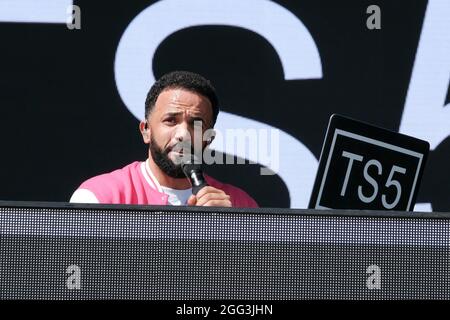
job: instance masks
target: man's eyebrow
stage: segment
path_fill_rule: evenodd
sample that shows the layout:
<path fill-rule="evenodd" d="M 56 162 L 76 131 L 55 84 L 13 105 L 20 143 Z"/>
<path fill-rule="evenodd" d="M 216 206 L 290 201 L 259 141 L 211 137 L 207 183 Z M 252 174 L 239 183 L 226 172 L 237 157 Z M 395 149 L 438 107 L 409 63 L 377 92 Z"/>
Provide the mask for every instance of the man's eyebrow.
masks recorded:
<path fill-rule="evenodd" d="M 190 118 L 195 121 L 201 120 L 200 121 L 206 122 L 207 121 L 203 118 L 199 116 L 194 116 Z"/>
<path fill-rule="evenodd" d="M 168 117 L 177 116 L 183 114 L 183 111 L 170 111 L 164 114 L 163 113 L 163 117 Z M 190 119 L 193 121 L 201 121 L 205 124 L 207 124 L 207 122 L 203 117 L 199 116 L 190 116 Z"/>
<path fill-rule="evenodd" d="M 176 116 L 184 113 L 182 112 L 184 111 L 170 111 L 165 113 L 164 112 L 164 116 Z M 196 116 L 191 116 L 189 117 L 193 120 L 198 120 L 205 121 L 203 117 L 199 115 L 194 115 Z"/>
<path fill-rule="evenodd" d="M 168 112 L 163 114 L 163 116 L 174 116 L 184 113 L 181 111 L 171 111 L 173 112 Z"/>

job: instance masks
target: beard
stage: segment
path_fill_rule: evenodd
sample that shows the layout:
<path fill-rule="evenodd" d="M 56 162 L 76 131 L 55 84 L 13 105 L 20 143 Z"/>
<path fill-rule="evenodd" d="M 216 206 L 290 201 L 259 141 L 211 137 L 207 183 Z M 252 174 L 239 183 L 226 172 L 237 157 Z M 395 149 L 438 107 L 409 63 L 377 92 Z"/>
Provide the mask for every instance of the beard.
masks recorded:
<path fill-rule="evenodd" d="M 150 146 L 149 146 L 151 154 L 153 160 L 162 171 L 169 176 L 173 178 L 181 179 L 182 178 L 187 178 L 183 171 L 181 165 L 181 156 L 178 164 L 175 163 L 169 158 L 168 153 L 174 148 L 168 148 L 164 150 L 159 146 L 153 138 L 153 135 L 151 135 L 150 140 Z"/>

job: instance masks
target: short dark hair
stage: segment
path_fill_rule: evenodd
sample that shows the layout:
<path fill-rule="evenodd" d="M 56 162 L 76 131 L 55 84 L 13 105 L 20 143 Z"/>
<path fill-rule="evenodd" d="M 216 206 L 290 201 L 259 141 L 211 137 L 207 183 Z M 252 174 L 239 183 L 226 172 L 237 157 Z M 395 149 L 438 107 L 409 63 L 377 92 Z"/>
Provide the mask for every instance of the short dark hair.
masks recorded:
<path fill-rule="evenodd" d="M 214 127 L 219 111 L 218 100 L 215 88 L 212 86 L 211 82 L 200 75 L 192 72 L 184 71 L 174 71 L 164 75 L 153 84 L 148 93 L 145 103 L 145 118 L 147 119 L 155 105 L 157 98 L 165 89 L 172 88 L 180 88 L 200 94 L 208 98 L 211 104 L 213 113 L 213 120 L 212 124 Z"/>

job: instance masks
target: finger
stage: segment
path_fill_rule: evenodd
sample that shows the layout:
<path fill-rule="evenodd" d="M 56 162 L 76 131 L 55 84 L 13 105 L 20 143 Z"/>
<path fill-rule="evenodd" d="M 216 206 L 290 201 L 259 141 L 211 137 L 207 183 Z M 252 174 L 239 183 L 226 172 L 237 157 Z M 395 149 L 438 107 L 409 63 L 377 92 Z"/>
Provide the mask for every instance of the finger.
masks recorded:
<path fill-rule="evenodd" d="M 210 193 L 206 194 L 200 198 L 197 197 L 197 201 L 196 205 L 201 206 L 202 206 L 208 202 L 208 201 L 217 200 L 230 200 L 230 196 L 220 193 Z"/>
<path fill-rule="evenodd" d="M 230 198 L 228 195 L 219 193 L 210 193 L 206 194 L 200 198 L 197 197 L 197 205 L 203 205 L 207 202 L 213 200 L 229 200 Z"/>
<path fill-rule="evenodd" d="M 187 205 L 191 206 L 195 206 L 197 202 L 197 197 L 194 195 L 192 195 L 188 198 Z"/>
<path fill-rule="evenodd" d="M 225 192 L 221 190 L 210 186 L 206 186 L 199 190 L 197 194 L 196 193 L 197 198 L 200 198 L 206 194 L 213 193 L 220 193 L 225 194 Z"/>
<path fill-rule="evenodd" d="M 204 206 L 208 206 L 225 207 L 230 207 L 232 206 L 231 201 L 227 199 L 228 200 L 211 200 L 204 204 Z"/>

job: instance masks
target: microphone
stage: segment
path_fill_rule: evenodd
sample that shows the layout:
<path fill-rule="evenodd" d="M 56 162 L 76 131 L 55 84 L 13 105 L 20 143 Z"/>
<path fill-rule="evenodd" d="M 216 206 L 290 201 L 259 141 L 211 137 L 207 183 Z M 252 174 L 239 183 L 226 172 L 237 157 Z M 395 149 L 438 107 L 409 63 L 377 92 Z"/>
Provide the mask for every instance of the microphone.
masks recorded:
<path fill-rule="evenodd" d="M 192 192 L 195 196 L 199 190 L 208 185 L 203 175 L 201 163 L 196 156 L 192 155 L 191 157 L 185 157 L 188 159 L 183 158 L 181 165 L 181 167 L 184 173 L 189 179 L 192 185 Z"/>

